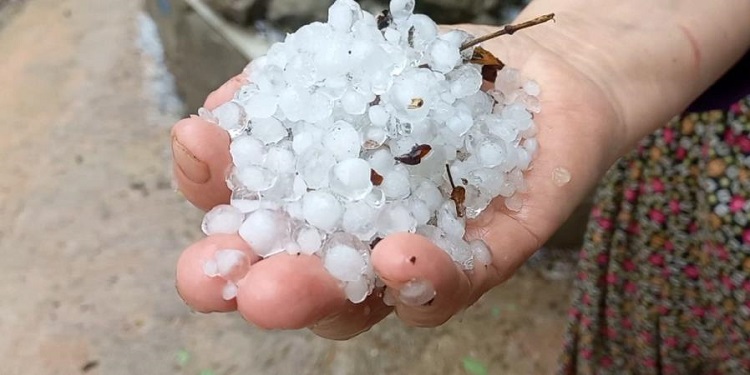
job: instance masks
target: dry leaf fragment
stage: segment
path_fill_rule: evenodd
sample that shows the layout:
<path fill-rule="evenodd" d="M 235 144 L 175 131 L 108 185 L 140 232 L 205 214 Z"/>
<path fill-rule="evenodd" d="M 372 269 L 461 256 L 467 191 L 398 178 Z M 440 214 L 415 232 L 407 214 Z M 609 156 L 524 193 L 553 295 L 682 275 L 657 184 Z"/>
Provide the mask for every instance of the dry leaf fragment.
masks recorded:
<path fill-rule="evenodd" d="M 431 145 L 423 144 L 421 145 L 415 145 L 409 153 L 396 157 L 395 156 L 395 160 L 408 165 L 416 165 L 420 164 L 423 158 L 427 156 L 432 149 Z"/>

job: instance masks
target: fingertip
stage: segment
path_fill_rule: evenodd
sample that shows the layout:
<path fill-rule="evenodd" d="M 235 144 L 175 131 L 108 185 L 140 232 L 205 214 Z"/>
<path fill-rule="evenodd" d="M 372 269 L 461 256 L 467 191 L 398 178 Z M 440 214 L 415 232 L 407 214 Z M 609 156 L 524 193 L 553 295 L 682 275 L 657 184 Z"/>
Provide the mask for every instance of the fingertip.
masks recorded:
<path fill-rule="evenodd" d="M 395 284 L 400 285 L 412 279 L 430 276 L 436 279 L 440 279 L 441 269 L 453 266 L 453 262 L 449 255 L 437 247 L 425 237 L 419 235 L 406 233 L 399 233 L 387 237 L 378 243 L 372 252 L 371 258 L 374 267 L 381 278 Z"/>
<path fill-rule="evenodd" d="M 239 288 L 237 297 L 239 313 L 250 323 L 266 329 L 300 329 L 308 327 L 329 316 L 345 308 L 347 301 L 341 286 L 324 268 L 319 258 L 314 256 L 279 254 L 265 259 L 253 266 L 247 276 L 238 283 Z"/>
<path fill-rule="evenodd" d="M 199 118 L 187 118 L 176 123 L 172 130 L 172 145 L 174 173 L 180 190 L 190 202 L 203 210 L 207 210 L 219 204 L 228 202 L 231 193 L 226 184 L 226 176 L 231 166 L 231 156 L 229 150 L 230 138 L 224 130 Z"/>
<path fill-rule="evenodd" d="M 209 277 L 203 272 L 205 263 L 212 259 L 217 251 L 224 249 L 235 249 L 243 251 L 249 258 L 251 263 L 258 259 L 251 251 L 244 240 L 235 235 L 217 235 L 204 238 L 187 248 L 181 255 L 178 261 L 176 271 L 176 286 L 179 294 L 186 304 L 196 311 L 204 313 L 217 312 L 227 312 L 236 310 L 237 306 L 235 299 L 225 300 L 222 296 L 222 291 L 226 284 L 226 280 L 218 277 Z"/>
<path fill-rule="evenodd" d="M 443 324 L 456 312 L 466 305 L 471 293 L 471 286 L 467 277 L 452 260 L 449 255 L 424 237 L 413 234 L 397 234 L 388 237 L 380 242 L 372 252 L 372 261 L 376 272 L 387 286 L 388 293 L 392 293 L 396 302 L 395 309 L 397 315 L 407 324 L 422 327 L 431 327 Z"/>

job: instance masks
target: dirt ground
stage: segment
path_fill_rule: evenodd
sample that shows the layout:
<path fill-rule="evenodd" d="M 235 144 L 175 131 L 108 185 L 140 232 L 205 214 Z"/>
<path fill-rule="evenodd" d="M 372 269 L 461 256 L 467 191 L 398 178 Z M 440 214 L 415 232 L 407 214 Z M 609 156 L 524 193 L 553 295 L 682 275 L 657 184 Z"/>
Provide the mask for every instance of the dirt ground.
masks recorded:
<path fill-rule="evenodd" d="M 362 336 L 346 342 L 329 342 L 306 332 L 264 332 L 245 324 L 237 315 L 203 315 L 190 312 L 179 299 L 173 285 L 173 267 L 181 249 L 199 237 L 201 213 L 187 204 L 173 189 L 169 173 L 168 127 L 181 113 L 153 47 L 153 36 L 141 13 L 141 1 L 103 0 L 29 0 L 0 9 L 0 216 L 0 373 L 9 375 L 88 374 L 478 374 L 540 374 L 551 373 L 560 347 L 570 290 L 570 280 L 549 281 L 528 269 L 441 328 L 428 330 L 407 328 L 392 318 Z"/>

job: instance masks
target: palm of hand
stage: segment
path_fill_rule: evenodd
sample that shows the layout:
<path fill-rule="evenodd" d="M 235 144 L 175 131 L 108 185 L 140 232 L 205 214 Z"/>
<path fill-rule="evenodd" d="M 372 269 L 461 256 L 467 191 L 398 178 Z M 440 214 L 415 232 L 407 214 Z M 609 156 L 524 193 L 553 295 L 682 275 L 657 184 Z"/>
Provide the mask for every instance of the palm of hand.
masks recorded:
<path fill-rule="evenodd" d="M 477 220 L 467 223 L 467 237 L 484 239 L 493 252 L 493 264 L 467 273 L 459 269 L 444 252 L 422 237 L 411 234 L 393 235 L 380 242 L 373 252 L 372 261 L 377 273 L 391 291 L 397 291 L 407 282 L 416 279 L 429 281 L 436 290 L 435 299 L 427 305 L 413 306 L 398 302 L 394 308 L 386 305 L 377 291 L 363 303 L 355 305 L 348 302 L 335 279 L 328 275 L 318 257 L 279 255 L 260 261 L 256 256 L 246 277 L 238 283 L 239 288 L 237 300 L 224 301 L 221 296 L 222 281 L 206 277 L 202 271 L 202 263 L 211 258 L 216 251 L 225 248 L 237 248 L 252 254 L 245 242 L 236 235 L 210 236 L 186 249 L 178 263 L 177 276 L 178 291 L 189 305 L 201 312 L 238 311 L 249 322 L 264 328 L 293 329 L 308 327 L 321 336 L 338 339 L 348 338 L 367 330 L 394 310 L 409 325 L 434 326 L 442 324 L 457 312 L 476 301 L 483 293 L 512 276 L 516 269 L 552 234 L 590 190 L 600 175 L 614 159 L 613 144 L 621 128 L 613 105 L 589 76 L 529 38 L 513 37 L 486 43 L 485 47 L 527 77 L 537 80 L 542 87 L 542 113 L 535 118 L 539 131 L 540 151 L 527 178 L 529 189 L 523 196 L 523 208 L 518 212 L 508 212 L 500 200 L 496 200 Z M 185 196 L 198 207 L 205 209 L 227 201 L 229 196 L 222 176 L 230 163 L 227 135 L 219 128 L 196 118 L 182 120 L 172 129 L 176 163 L 175 174 Z M 206 104 L 209 108 L 229 99 L 242 81 L 234 79 L 208 97 Z M 205 179 L 189 179 L 184 164 L 194 166 L 201 161 L 211 175 Z M 558 186 L 553 177 L 555 168 L 566 168 L 573 177 L 569 184 Z M 465 26 L 477 36 L 485 31 L 478 26 Z"/>

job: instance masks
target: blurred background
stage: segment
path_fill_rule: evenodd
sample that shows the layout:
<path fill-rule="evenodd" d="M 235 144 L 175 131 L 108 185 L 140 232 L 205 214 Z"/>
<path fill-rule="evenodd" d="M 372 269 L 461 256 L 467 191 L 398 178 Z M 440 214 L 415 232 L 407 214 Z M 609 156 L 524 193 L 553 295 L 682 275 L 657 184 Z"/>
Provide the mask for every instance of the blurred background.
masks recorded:
<path fill-rule="evenodd" d="M 442 327 L 434 329 L 408 328 L 392 317 L 361 336 L 343 343 L 323 340 L 306 331 L 268 332 L 255 329 L 233 314 L 202 315 L 191 312 L 176 295 L 173 279 L 174 265 L 182 249 L 199 238 L 202 213 L 185 202 L 174 189 L 170 174 L 169 127 L 178 119 L 197 110 L 206 95 L 287 33 L 312 20 L 324 20 L 329 0 L 0 0 L 0 275 L 0 374 L 46 375 L 51 374 L 189 374 L 194 375 L 275 374 L 551 374 L 561 347 L 578 243 L 587 211 L 583 208 L 549 245 L 512 279 Z M 417 8 L 444 23 L 475 22 L 500 25 L 512 18 L 524 1 L 478 0 L 420 0 Z M 388 6 L 384 0 L 362 0 L 362 7 L 377 12 Z"/>

